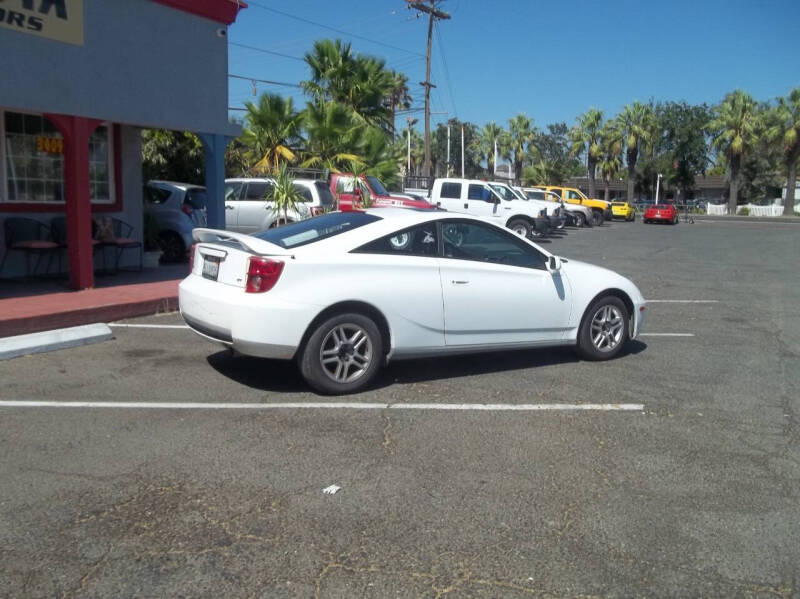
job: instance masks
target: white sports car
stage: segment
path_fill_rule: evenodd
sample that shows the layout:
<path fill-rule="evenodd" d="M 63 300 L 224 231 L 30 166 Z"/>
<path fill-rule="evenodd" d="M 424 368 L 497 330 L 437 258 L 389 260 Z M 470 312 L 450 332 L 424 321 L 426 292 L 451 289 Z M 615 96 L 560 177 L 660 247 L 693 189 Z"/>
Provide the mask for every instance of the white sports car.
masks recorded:
<path fill-rule="evenodd" d="M 387 360 L 394 359 L 572 344 L 586 359 L 601 360 L 616 356 L 627 339 L 636 337 L 644 320 L 645 300 L 633 282 L 607 269 L 559 257 L 499 226 L 468 215 L 408 209 L 382 208 L 362 211 L 335 212 L 251 235 L 196 228 L 191 273 L 179 286 L 180 310 L 187 324 L 199 334 L 243 354 L 278 359 L 296 359 L 304 379 L 317 391 L 330 394 L 352 393 L 367 387 Z"/>

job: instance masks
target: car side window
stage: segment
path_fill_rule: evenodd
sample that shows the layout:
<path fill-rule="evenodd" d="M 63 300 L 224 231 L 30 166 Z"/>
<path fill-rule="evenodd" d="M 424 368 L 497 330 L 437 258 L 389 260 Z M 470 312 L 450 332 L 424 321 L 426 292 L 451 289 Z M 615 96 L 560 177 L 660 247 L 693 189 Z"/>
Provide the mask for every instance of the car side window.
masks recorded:
<path fill-rule="evenodd" d="M 148 203 L 157 204 L 162 204 L 170 197 L 171 193 L 170 191 L 148 185 L 144 187 L 144 196 Z"/>
<path fill-rule="evenodd" d="M 342 193 L 352 194 L 354 190 L 354 181 L 352 177 L 339 177 L 337 180 L 336 189 L 337 193 L 341 194 Z"/>
<path fill-rule="evenodd" d="M 261 201 L 268 200 L 272 190 L 273 186 L 270 182 L 257 181 L 248 183 L 244 199 L 248 201 Z"/>
<path fill-rule="evenodd" d="M 442 184 L 440 195 L 441 198 L 455 199 L 459 199 L 461 196 L 461 183 L 446 182 Z"/>
<path fill-rule="evenodd" d="M 442 221 L 443 257 L 447 258 L 492 263 L 534 269 L 546 270 L 546 256 L 516 237 L 513 233 L 507 232 L 487 224 L 469 221 Z"/>
<path fill-rule="evenodd" d="M 582 199 L 580 195 L 579 194 L 575 192 L 570 190 L 571 191 L 567 191 L 567 198 L 570 199 L 578 199 L 578 200 Z"/>
<path fill-rule="evenodd" d="M 226 201 L 237 201 L 241 199 L 241 195 L 242 189 L 244 185 L 242 182 L 232 182 L 225 184 L 224 199 Z"/>
<path fill-rule="evenodd" d="M 438 252 L 438 241 L 436 223 L 432 222 L 420 225 L 385 236 L 362 246 L 352 252 L 357 253 L 384 254 L 429 257 L 436 257 Z"/>
<path fill-rule="evenodd" d="M 485 188 L 483 185 L 477 184 L 470 184 L 468 188 L 468 194 L 467 199 L 472 200 L 482 200 L 484 199 L 483 195 Z"/>

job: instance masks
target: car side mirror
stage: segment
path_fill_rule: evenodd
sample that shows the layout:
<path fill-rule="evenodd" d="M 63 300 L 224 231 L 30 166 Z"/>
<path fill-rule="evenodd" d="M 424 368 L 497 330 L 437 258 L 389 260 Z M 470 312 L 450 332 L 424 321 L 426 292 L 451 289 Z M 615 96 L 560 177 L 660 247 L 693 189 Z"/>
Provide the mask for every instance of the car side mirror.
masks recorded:
<path fill-rule="evenodd" d="M 547 266 L 547 270 L 552 273 L 555 273 L 561 270 L 561 259 L 557 256 L 550 255 Z"/>

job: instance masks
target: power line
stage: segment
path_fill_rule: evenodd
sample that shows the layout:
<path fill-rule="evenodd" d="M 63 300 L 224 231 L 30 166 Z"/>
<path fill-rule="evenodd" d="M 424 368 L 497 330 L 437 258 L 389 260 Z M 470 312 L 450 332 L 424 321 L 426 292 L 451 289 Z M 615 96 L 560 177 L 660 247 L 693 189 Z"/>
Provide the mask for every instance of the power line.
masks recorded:
<path fill-rule="evenodd" d="M 305 62 L 303 58 L 293 56 L 280 53 L 262 48 L 244 44 L 229 41 L 229 45 L 248 49 L 258 51 L 264 53 L 281 57 L 298 61 Z"/>
<path fill-rule="evenodd" d="M 372 43 L 378 45 L 402 51 L 407 53 L 421 56 L 425 55 L 400 47 L 396 46 L 355 34 L 298 16 L 293 15 L 249 0 L 248 4 L 262 9 L 271 12 L 302 22 L 323 28 L 324 29 L 333 31 L 340 34 Z"/>
<path fill-rule="evenodd" d="M 440 52 L 440 58 L 444 68 L 448 89 L 448 94 L 450 98 L 455 117 L 458 118 L 458 113 L 455 102 L 453 92 L 453 88 L 445 55 L 444 48 L 441 37 L 440 28 L 435 24 L 435 29 Z"/>
<path fill-rule="evenodd" d="M 287 83 L 261 79 L 257 78 L 233 74 L 228 73 L 228 77 L 233 78 L 245 80 L 254 82 L 258 82 L 272 85 L 292 87 L 302 89 L 302 87 L 298 84 Z"/>

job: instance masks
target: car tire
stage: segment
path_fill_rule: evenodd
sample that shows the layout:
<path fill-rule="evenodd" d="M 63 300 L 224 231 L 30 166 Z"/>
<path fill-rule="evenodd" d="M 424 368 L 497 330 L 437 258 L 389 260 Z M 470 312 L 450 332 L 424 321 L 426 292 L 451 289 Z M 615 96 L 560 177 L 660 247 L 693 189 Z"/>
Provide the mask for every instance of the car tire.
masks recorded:
<path fill-rule="evenodd" d="M 526 220 L 519 218 L 513 218 L 507 223 L 506 227 L 519 236 L 528 239 L 532 234 L 536 237 L 535 228 L 532 228 L 530 224 Z"/>
<path fill-rule="evenodd" d="M 576 227 L 578 228 L 582 228 L 587 226 L 587 220 L 584 214 L 580 213 L 575 213 L 576 219 Z"/>
<path fill-rule="evenodd" d="M 383 338 L 375 322 L 367 316 L 357 313 L 343 313 L 328 318 L 313 330 L 299 357 L 298 364 L 302 376 L 313 389 L 323 394 L 334 395 L 353 393 L 363 390 L 373 381 L 379 370 L 384 359 Z"/>
<path fill-rule="evenodd" d="M 598 226 L 602 225 L 605 219 L 603 213 L 598 210 L 592 210 L 592 222 L 593 226 Z"/>
<path fill-rule="evenodd" d="M 612 295 L 606 295 L 594 301 L 585 312 L 578 334 L 577 345 L 578 354 L 584 359 L 596 361 L 608 360 L 616 356 L 621 350 L 628 338 L 629 324 L 629 315 L 626 307 L 620 298 Z"/>
<path fill-rule="evenodd" d="M 185 261 L 188 257 L 187 253 L 187 249 L 180 235 L 173 231 L 162 231 L 159 235 L 159 245 L 162 251 L 162 256 L 161 261 L 166 263 L 179 262 Z"/>

